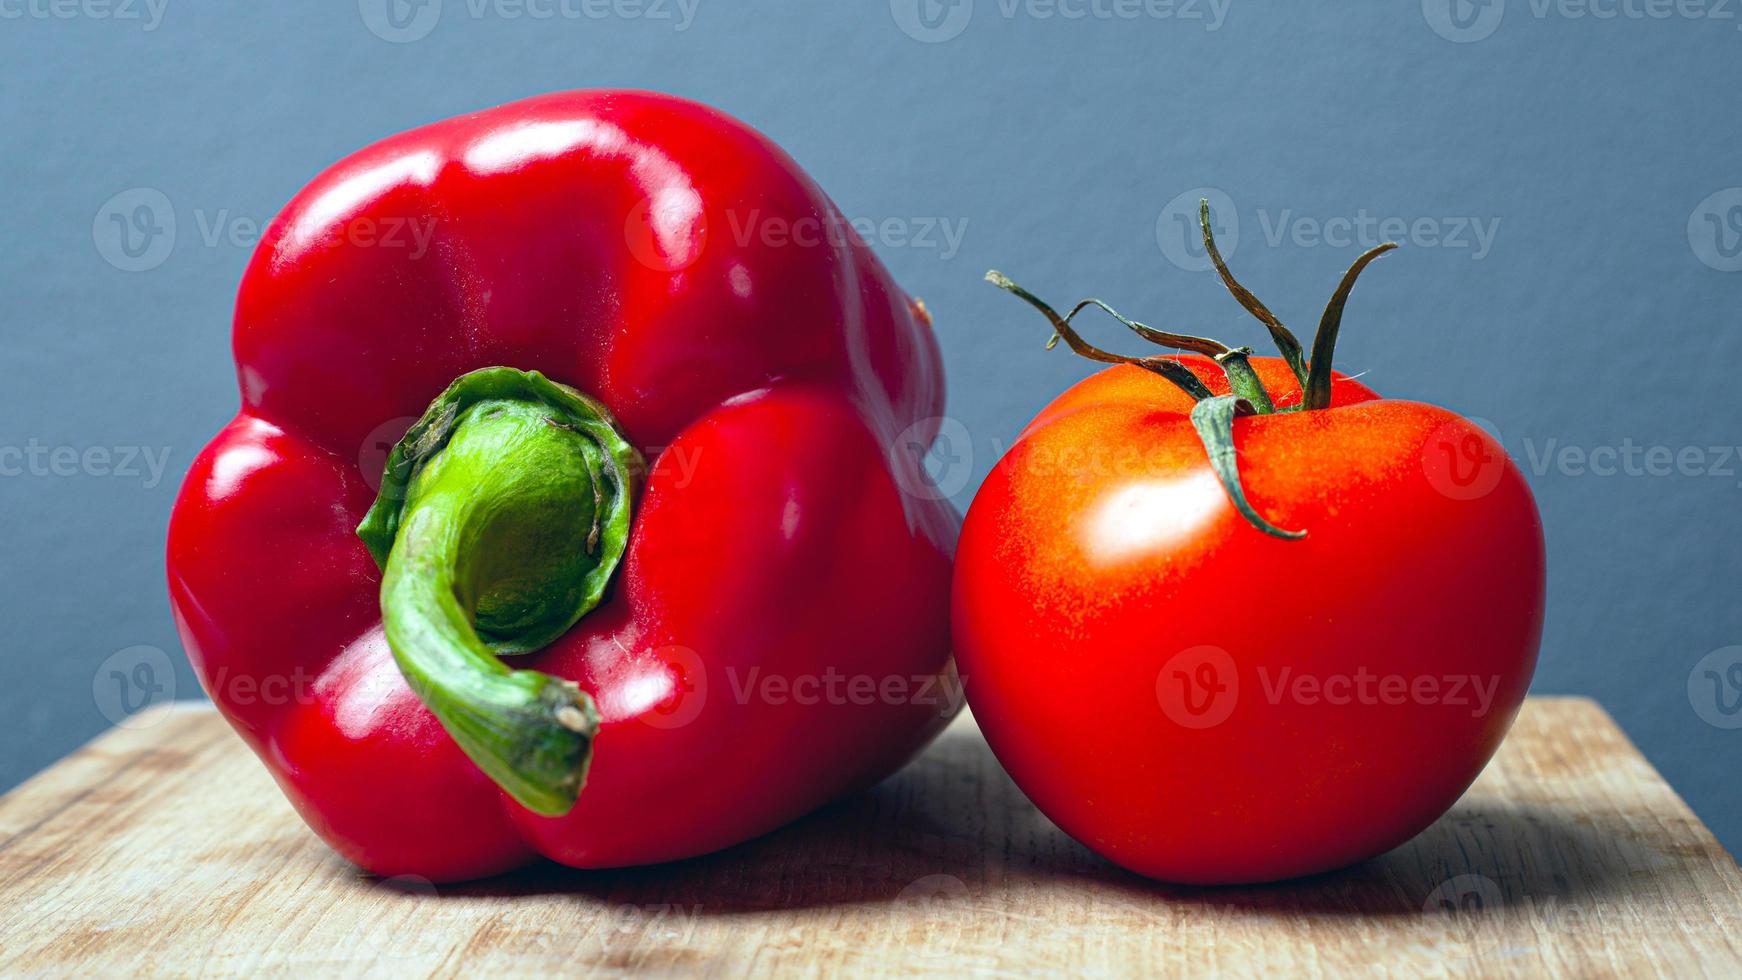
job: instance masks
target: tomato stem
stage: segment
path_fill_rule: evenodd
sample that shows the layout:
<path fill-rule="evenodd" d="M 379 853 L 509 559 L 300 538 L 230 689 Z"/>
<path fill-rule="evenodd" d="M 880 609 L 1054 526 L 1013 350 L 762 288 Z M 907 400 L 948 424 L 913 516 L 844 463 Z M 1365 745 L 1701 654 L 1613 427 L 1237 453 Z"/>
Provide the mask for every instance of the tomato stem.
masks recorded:
<path fill-rule="evenodd" d="M 1331 381 L 1333 358 L 1345 306 L 1354 285 L 1361 273 L 1374 259 L 1398 247 L 1396 243 L 1386 242 L 1368 251 L 1358 258 L 1345 273 L 1327 305 L 1314 339 L 1308 378 L 1303 388 L 1303 410 L 1326 409 L 1331 403 Z"/>
<path fill-rule="evenodd" d="M 1187 368 L 1175 359 L 1158 356 L 1139 358 L 1113 354 L 1088 343 L 1070 326 L 1070 318 L 1062 317 L 1049 305 L 994 269 L 986 274 L 986 280 L 1022 299 L 1046 316 L 1052 324 L 1054 332 L 1047 345 L 1050 350 L 1061 337 L 1075 353 L 1089 359 L 1112 364 L 1132 364 L 1157 374 L 1183 390 L 1196 401 L 1211 396 L 1211 391 Z M 1086 301 L 1073 310 L 1072 317 L 1091 304 L 1109 309 L 1097 301 Z"/>
<path fill-rule="evenodd" d="M 1234 395 L 1222 395 L 1200 401 L 1191 411 L 1190 420 L 1206 449 L 1213 470 L 1239 513 L 1254 527 L 1271 536 L 1291 540 L 1305 537 L 1306 532 L 1280 529 L 1259 515 L 1246 497 L 1237 469 L 1237 453 L 1233 437 L 1233 421 L 1237 415 L 1252 414 L 1253 407 Z"/>
<path fill-rule="evenodd" d="M 1243 347 L 1226 351 L 1214 358 L 1229 380 L 1231 392 L 1251 406 L 1253 414 L 1269 414 L 1275 412 L 1275 406 L 1264 385 L 1248 360 L 1252 349 Z"/>
<path fill-rule="evenodd" d="M 1103 363 L 1130 364 L 1155 372 L 1187 393 L 1196 402 L 1190 421 L 1207 451 L 1213 470 L 1239 513 L 1257 530 L 1286 540 L 1302 538 L 1306 532 L 1281 530 L 1264 519 L 1251 505 L 1240 482 L 1232 421 L 1239 415 L 1265 415 L 1279 410 L 1249 360 L 1251 348 L 1233 348 L 1214 339 L 1159 330 L 1126 317 L 1100 299 L 1083 299 L 1065 316 L 996 270 L 986 273 L 986 280 L 1023 300 L 1046 316 L 1054 329 L 1046 348 L 1051 349 L 1062 338 L 1077 354 Z M 1208 200 L 1201 199 L 1199 215 L 1205 249 L 1226 288 L 1247 311 L 1264 324 L 1303 392 L 1300 405 L 1279 411 L 1314 410 L 1330 407 L 1333 357 L 1346 302 L 1359 275 L 1374 259 L 1398 246 L 1387 241 L 1363 254 L 1345 273 L 1325 309 L 1315 334 L 1310 365 L 1297 338 L 1256 296 L 1232 275 L 1215 242 Z M 1217 397 L 1195 374 L 1173 357 L 1129 357 L 1102 350 L 1083 339 L 1071 325 L 1077 315 L 1090 307 L 1099 308 L 1145 340 L 1164 346 L 1208 356 L 1224 371 L 1231 394 Z"/>
<path fill-rule="evenodd" d="M 1240 304 L 1266 327 L 1283 358 L 1304 390 L 1309 380 L 1301 343 L 1254 294 L 1235 279 L 1222 257 L 1215 243 L 1208 200 L 1200 199 L 1200 222 L 1205 248 L 1225 286 Z"/>
<path fill-rule="evenodd" d="M 1144 339 L 1159 345 L 1213 357 L 1218 357 L 1230 352 L 1230 348 L 1225 344 L 1214 339 L 1159 330 L 1126 317 L 1102 300 L 1091 298 L 1079 302 L 1065 318 L 1067 323 L 1071 322 L 1077 314 L 1091 306 L 1101 309 Z"/>
<path fill-rule="evenodd" d="M 1069 316 L 1061 317 L 1052 307 L 995 270 L 987 273 L 986 280 L 1024 300 L 1047 317 L 1055 330 L 1047 345 L 1052 348 L 1061 337 L 1077 354 L 1103 363 L 1132 364 L 1155 372 L 1181 388 L 1196 403 L 1190 419 L 1208 454 L 1212 469 L 1237 510 L 1255 529 L 1280 538 L 1298 538 L 1305 534 L 1278 529 L 1259 515 L 1249 502 L 1240 483 L 1232 423 L 1237 414 L 1274 413 L 1275 405 L 1249 361 L 1250 348 L 1230 348 L 1218 341 L 1158 331 L 1124 317 L 1100 300 L 1086 300 L 1076 305 Z M 1105 351 L 1084 340 L 1071 325 L 1071 319 L 1090 306 L 1102 309 L 1148 340 L 1209 354 L 1227 376 L 1232 394 L 1217 397 L 1197 376 L 1177 360 L 1163 357 L 1134 358 Z"/>

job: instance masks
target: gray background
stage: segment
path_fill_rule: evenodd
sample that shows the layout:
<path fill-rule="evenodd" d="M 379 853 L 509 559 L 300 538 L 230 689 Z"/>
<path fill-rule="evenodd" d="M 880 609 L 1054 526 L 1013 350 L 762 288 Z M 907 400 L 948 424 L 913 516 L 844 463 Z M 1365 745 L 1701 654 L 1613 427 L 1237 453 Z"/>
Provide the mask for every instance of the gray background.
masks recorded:
<path fill-rule="evenodd" d="M 1169 205 L 1201 186 L 1222 191 L 1238 219 L 1235 265 L 1281 315 L 1306 329 L 1357 249 L 1336 219 L 1402 218 L 1405 249 L 1371 269 L 1350 307 L 1339 362 L 1388 394 L 1434 401 L 1490 421 L 1529 474 L 1546 520 L 1551 564 L 1548 618 L 1536 690 L 1598 697 L 1734 853 L 1742 843 L 1742 716 L 1703 673 L 1739 660 L 1742 464 L 1712 448 L 1742 443 L 1732 382 L 1742 363 L 1742 138 L 1742 3 L 1633 4 L 1668 16 L 1601 16 L 1542 0 L 1295 3 L 1230 0 L 931 3 L 933 29 L 914 15 L 919 3 L 698 0 L 609 4 L 462 0 L 417 8 L 407 30 L 395 30 L 378 1 L 280 4 L 141 0 L 9 0 L 0 4 L 0 323 L 0 452 L 38 447 L 38 465 L 1 455 L 0 620 L 0 789 L 17 783 L 124 715 L 105 674 L 169 655 L 176 697 L 198 696 L 168 616 L 160 561 L 166 518 L 181 473 L 236 406 L 227 337 L 230 307 L 253 231 L 311 176 L 346 152 L 416 124 L 549 90 L 588 86 L 652 87 L 712 102 L 774 136 L 855 216 L 881 223 L 872 240 L 900 281 L 935 311 L 963 436 L 954 449 L 961 505 L 1024 420 L 1091 366 L 1062 352 L 1043 353 L 1038 321 L 979 279 L 993 265 L 1058 301 L 1101 294 L 1137 315 L 1263 346 L 1261 331 L 1181 252 Z M 1559 453 L 1635 447 L 1681 454 L 1671 472 L 1591 473 Z M 153 202 L 177 232 L 137 259 L 124 253 L 110 217 Z M 168 452 L 165 474 L 115 472 L 125 451 Z"/>

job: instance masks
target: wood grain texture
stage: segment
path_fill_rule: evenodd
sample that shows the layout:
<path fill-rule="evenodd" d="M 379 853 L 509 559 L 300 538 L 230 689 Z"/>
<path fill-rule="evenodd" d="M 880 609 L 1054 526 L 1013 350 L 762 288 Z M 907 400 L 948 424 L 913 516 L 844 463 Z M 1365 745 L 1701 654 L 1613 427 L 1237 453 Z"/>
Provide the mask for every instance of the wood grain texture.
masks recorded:
<path fill-rule="evenodd" d="M 837 804 L 783 831 L 708 858 L 653 868 L 597 873 L 547 866 L 462 888 L 366 878 L 334 856 L 301 824 L 258 764 L 211 709 L 181 705 L 134 718 L 0 800 L 0 973 L 563 974 L 979 974 L 1484 975 L 1742 975 L 1742 871 L 1595 703 L 1579 699 L 1532 699 L 1494 763 L 1454 811 L 1406 847 L 1347 871 L 1269 888 L 1189 889 L 1151 884 L 1106 864 L 1043 819 L 1002 772 L 967 718 L 913 765 L 869 794 Z"/>

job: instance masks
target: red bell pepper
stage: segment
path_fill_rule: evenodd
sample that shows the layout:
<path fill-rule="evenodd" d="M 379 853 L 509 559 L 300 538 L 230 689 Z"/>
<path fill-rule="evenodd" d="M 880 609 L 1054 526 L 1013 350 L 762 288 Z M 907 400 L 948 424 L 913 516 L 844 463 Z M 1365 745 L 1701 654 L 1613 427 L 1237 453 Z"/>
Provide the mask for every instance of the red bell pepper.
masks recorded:
<path fill-rule="evenodd" d="M 949 647 L 948 586 L 958 516 L 938 495 L 912 491 L 944 397 L 939 354 L 925 313 L 853 234 L 759 234 L 759 228 L 849 227 L 825 194 L 772 142 L 720 112 L 672 97 L 623 90 L 553 94 L 446 121 L 387 139 L 336 164 L 295 197 L 266 233 L 241 282 L 233 330 L 242 410 L 194 462 L 172 515 L 166 563 L 175 622 L 200 681 L 314 830 L 371 873 L 453 880 L 493 874 L 545 856 L 575 867 L 625 866 L 702 854 L 760 834 L 892 772 L 942 727 L 960 703 Z"/>

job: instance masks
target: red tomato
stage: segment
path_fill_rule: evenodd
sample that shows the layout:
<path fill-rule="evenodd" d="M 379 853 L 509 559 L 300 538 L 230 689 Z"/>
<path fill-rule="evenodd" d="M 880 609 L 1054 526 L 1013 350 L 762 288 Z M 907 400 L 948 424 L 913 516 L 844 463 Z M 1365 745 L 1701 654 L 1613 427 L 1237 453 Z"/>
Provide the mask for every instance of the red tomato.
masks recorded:
<path fill-rule="evenodd" d="M 1159 376 L 1128 364 L 1106 369 L 1069 390 L 1038 416 L 985 481 L 966 518 L 953 579 L 954 640 L 970 703 L 994 752 L 1035 805 L 1073 837 L 1131 871 L 1175 882 L 1213 884 L 1276 880 L 1334 869 L 1386 851 L 1423 830 L 1454 803 L 1496 751 L 1525 695 L 1535 663 L 1543 612 L 1545 561 L 1541 521 L 1521 473 L 1499 445 L 1472 422 L 1430 404 L 1384 399 L 1357 381 L 1334 375 L 1328 407 L 1299 412 L 1299 377 L 1279 358 L 1250 361 L 1280 410 L 1234 420 L 1241 482 L 1254 509 L 1274 526 L 1307 532 L 1296 541 L 1265 534 L 1237 512 L 1189 418 L 1195 400 Z M 1230 387 L 1209 357 L 1179 357 L 1217 395 Z"/>

